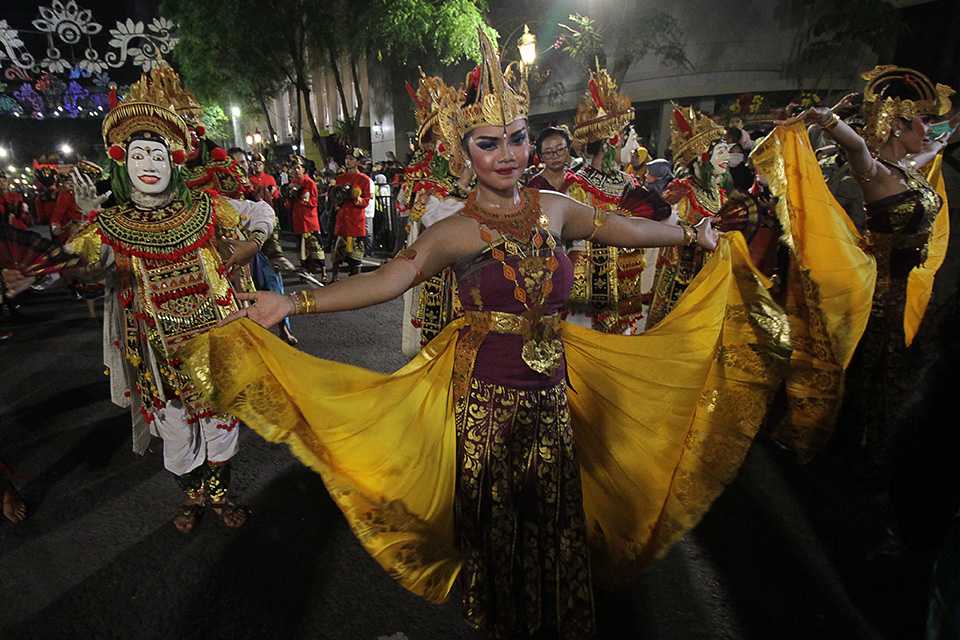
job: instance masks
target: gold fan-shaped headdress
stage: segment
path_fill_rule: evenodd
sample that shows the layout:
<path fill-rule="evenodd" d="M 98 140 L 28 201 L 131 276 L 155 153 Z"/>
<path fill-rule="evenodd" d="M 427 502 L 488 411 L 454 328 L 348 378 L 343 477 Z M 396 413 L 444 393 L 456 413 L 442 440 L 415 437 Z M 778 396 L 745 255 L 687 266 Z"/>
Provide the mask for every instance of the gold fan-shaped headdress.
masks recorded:
<path fill-rule="evenodd" d="M 672 134 L 671 141 L 674 163 L 678 165 L 687 165 L 697 157 L 707 152 L 713 144 L 724 137 L 726 130 L 708 116 L 699 112 L 692 107 L 684 107 L 674 104 L 671 125 Z"/>
<path fill-rule="evenodd" d="M 950 87 L 939 83 L 935 84 L 925 75 L 915 70 L 891 65 L 881 65 L 863 74 L 862 78 L 868 81 L 864 91 L 863 113 L 865 118 L 864 137 L 869 147 L 875 150 L 885 143 L 891 134 L 893 122 L 898 118 L 909 120 L 921 115 L 944 116 L 950 112 L 952 105 L 951 96 L 956 92 Z M 894 85 L 901 87 L 905 85 L 911 87 L 915 92 L 915 98 L 893 97 L 885 94 Z"/>
<path fill-rule="evenodd" d="M 406 86 L 407 91 L 414 103 L 416 120 L 418 125 L 417 140 L 418 144 L 422 144 L 426 136 L 437 123 L 440 112 L 441 104 L 456 102 L 459 95 L 457 89 L 448 85 L 439 76 L 427 76 L 420 68 L 420 80 L 418 88 L 414 90 L 411 84 L 407 81 Z"/>
<path fill-rule="evenodd" d="M 630 99 L 618 91 L 616 83 L 604 68 L 591 72 L 587 85 L 587 91 L 581 98 L 577 108 L 572 136 L 572 141 L 575 148 L 582 153 L 584 147 L 591 142 L 608 139 L 620 133 L 634 118 L 634 110 Z"/>
<path fill-rule="evenodd" d="M 161 138 L 171 151 L 189 149 L 190 137 L 185 120 L 176 113 L 177 103 L 184 98 L 176 90 L 182 88 L 174 70 L 162 62 L 148 72 L 144 72 L 139 80 L 131 86 L 124 100 L 116 104 L 105 117 L 102 126 L 102 133 L 105 144 L 125 146 L 134 133 L 143 132 L 154 134 Z M 174 84 L 171 80 L 171 76 L 177 80 Z"/>

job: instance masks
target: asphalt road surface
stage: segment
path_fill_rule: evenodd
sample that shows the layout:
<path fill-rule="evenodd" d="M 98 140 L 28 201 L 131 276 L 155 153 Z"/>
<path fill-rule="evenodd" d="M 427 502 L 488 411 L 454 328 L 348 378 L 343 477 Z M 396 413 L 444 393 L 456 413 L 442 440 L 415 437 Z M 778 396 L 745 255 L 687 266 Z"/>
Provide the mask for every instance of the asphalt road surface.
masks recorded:
<path fill-rule="evenodd" d="M 38 638 L 289 638 L 347 640 L 422 640 L 474 638 L 461 621 L 455 597 L 443 607 L 427 604 L 397 586 L 362 550 L 328 496 L 319 477 L 298 463 L 284 446 L 269 444 L 244 430 L 234 472 L 234 492 L 254 510 L 248 527 L 230 531 L 208 515 L 191 536 L 179 534 L 170 522 L 180 495 L 171 476 L 163 470 L 159 440 L 143 458 L 131 452 L 129 414 L 110 403 L 101 357 L 101 321 L 86 318 L 86 308 L 65 291 L 50 291 L 22 300 L 23 321 L 0 325 L 16 334 L 0 344 L 0 458 L 16 467 L 16 480 L 30 509 L 29 519 L 17 527 L 0 523 L 0 639 Z M 867 567 L 850 559 L 842 502 L 831 501 L 831 490 L 773 446 L 758 441 L 736 481 L 716 503 L 703 522 L 627 591 L 597 593 L 597 615 L 602 638 L 686 639 L 922 638 L 926 596 L 926 557 Z M 294 329 L 306 352 L 382 371 L 394 370 L 406 361 L 400 352 L 401 304 L 397 301 L 360 311 L 294 319 Z"/>

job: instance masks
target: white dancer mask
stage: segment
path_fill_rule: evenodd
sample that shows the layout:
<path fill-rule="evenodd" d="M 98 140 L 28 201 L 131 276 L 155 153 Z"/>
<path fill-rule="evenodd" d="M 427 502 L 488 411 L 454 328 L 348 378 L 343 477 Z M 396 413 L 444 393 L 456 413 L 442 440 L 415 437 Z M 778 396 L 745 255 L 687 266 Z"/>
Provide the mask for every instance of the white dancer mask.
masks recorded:
<path fill-rule="evenodd" d="M 138 139 L 129 144 L 126 155 L 126 165 L 131 184 L 135 190 L 145 194 L 157 195 L 165 192 L 170 184 L 172 171 L 168 149 L 162 142 Z"/>

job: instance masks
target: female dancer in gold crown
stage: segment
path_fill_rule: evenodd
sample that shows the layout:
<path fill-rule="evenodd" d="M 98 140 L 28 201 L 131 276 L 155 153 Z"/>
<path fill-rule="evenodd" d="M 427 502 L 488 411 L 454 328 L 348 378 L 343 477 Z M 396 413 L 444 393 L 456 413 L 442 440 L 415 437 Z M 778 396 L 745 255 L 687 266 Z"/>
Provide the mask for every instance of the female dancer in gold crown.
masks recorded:
<path fill-rule="evenodd" d="M 248 318 L 266 327 L 291 314 L 356 309 L 398 297 L 410 287 L 452 264 L 460 286 L 464 316 L 452 322 L 405 367 L 388 376 L 297 353 L 249 320 L 231 322 L 185 347 L 183 358 L 191 376 L 220 410 L 232 411 L 267 439 L 287 442 L 299 458 L 322 475 L 329 492 L 368 551 L 403 586 L 433 602 L 445 600 L 459 574 L 465 618 L 493 638 L 588 638 L 594 635 L 592 576 L 622 577 L 662 554 L 698 520 L 742 463 L 788 352 L 780 312 L 763 289 L 763 278 L 750 268 L 741 236 L 720 239 L 707 221 L 697 229 L 605 214 L 559 194 L 518 188 L 529 151 L 526 86 L 502 72 L 493 45 L 481 34 L 484 63 L 468 76 L 467 90 L 442 105 L 439 126 L 455 174 L 465 162 L 472 165 L 478 180 L 462 211 L 429 227 L 409 248 L 379 270 L 318 290 L 285 297 L 263 292 L 243 297 L 256 303 L 233 317 Z M 588 239 L 630 247 L 694 244 L 717 251 L 699 276 L 702 284 L 654 331 L 639 337 L 602 334 L 559 321 L 571 285 L 572 269 L 561 242 Z"/>
<path fill-rule="evenodd" d="M 860 519 L 878 520 L 890 530 L 876 529 L 885 539 L 878 550 L 896 541 L 895 522 L 889 488 L 905 402 L 918 381 L 907 361 L 907 349 L 916 334 L 930 297 L 934 274 L 942 261 L 948 236 L 945 201 L 938 170 L 938 155 L 946 140 L 928 140 L 929 125 L 950 113 L 953 90 L 909 69 L 881 65 L 864 75 L 864 129 L 859 133 L 838 118 L 830 108 L 814 108 L 777 128 L 753 153 L 753 161 L 779 198 L 777 209 L 795 263 L 788 280 L 787 305 L 795 347 L 787 387 L 790 414 L 775 435 L 809 459 L 830 437 L 834 423 L 841 425 L 834 453 L 840 453 L 844 472 L 853 474 L 856 504 L 867 510 Z M 803 127 L 808 123 L 818 123 L 844 150 L 852 172 L 865 195 L 865 232 L 861 235 L 827 189 Z M 929 164 L 930 181 L 917 170 Z"/>

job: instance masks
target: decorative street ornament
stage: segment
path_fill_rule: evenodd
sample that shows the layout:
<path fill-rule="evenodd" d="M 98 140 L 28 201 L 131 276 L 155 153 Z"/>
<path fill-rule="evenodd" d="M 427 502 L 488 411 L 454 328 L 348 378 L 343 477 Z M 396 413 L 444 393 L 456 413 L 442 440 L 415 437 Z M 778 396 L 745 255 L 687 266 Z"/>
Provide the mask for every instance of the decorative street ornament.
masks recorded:
<path fill-rule="evenodd" d="M 177 43 L 177 38 L 173 37 L 171 32 L 175 26 L 173 22 L 161 17 L 157 17 L 147 27 L 148 34 L 144 32 L 144 26 L 142 22 L 133 22 L 130 18 L 125 22 L 117 22 L 116 28 L 110 30 L 110 35 L 114 37 L 109 41 L 109 45 L 120 50 L 119 54 L 111 51 L 106 54 L 105 58 L 112 68 L 119 67 L 126 63 L 128 57 L 133 58 L 133 64 L 139 66 L 145 71 L 149 71 L 157 62 L 159 58 L 169 53 Z M 136 43 L 139 46 L 129 46 Z"/>
<path fill-rule="evenodd" d="M 7 67 L 4 74 L 7 79 L 14 79 L 13 69 L 21 71 L 15 75 L 23 79 L 22 72 L 63 74 L 78 68 L 89 76 L 129 64 L 137 66 L 148 72 L 160 58 L 170 53 L 178 41 L 172 33 L 176 24 L 163 17 L 155 18 L 145 26 L 143 22 L 130 19 L 118 21 L 109 32 L 108 50 L 102 55 L 95 45 L 92 37 L 105 31 L 102 25 L 95 20 L 91 10 L 81 8 L 75 0 L 52 0 L 49 6 L 38 6 L 39 16 L 31 22 L 36 31 L 14 29 L 6 20 L 0 20 L 0 67 Z M 24 34 L 36 34 L 44 36 L 46 46 L 42 56 L 36 56 L 29 51 L 23 41 Z M 65 55 L 81 48 L 82 56 Z"/>
<path fill-rule="evenodd" d="M 24 44 L 18 35 L 17 31 L 9 26 L 6 20 L 0 20 L 0 64 L 5 60 L 10 60 L 13 64 L 22 69 L 29 69 L 36 64 L 35 58 L 30 53 L 25 50 Z"/>

